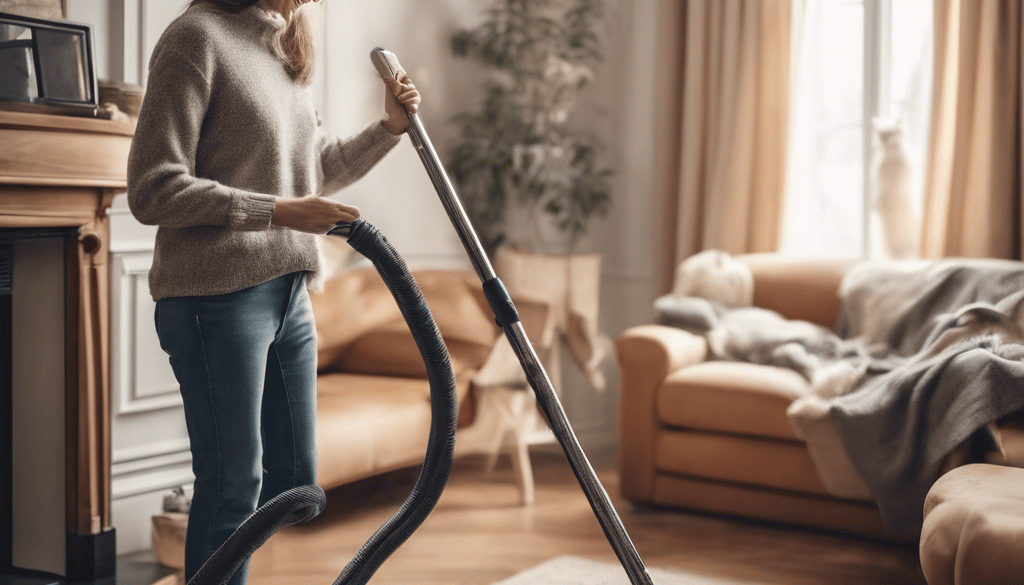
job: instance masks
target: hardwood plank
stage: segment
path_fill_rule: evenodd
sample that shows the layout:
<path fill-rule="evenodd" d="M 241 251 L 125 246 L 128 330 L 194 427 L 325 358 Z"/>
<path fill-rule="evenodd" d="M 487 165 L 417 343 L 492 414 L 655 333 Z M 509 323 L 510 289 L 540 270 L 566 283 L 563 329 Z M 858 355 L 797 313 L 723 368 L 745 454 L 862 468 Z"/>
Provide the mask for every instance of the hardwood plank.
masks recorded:
<path fill-rule="evenodd" d="M 536 504 L 521 507 L 512 470 L 507 457 L 490 478 L 482 471 L 483 457 L 468 457 L 457 460 L 449 486 L 434 513 L 380 570 L 373 581 L 395 585 L 488 584 L 562 554 L 573 554 L 614 563 L 616 559 L 561 453 L 535 452 Z M 612 455 L 596 456 L 594 463 L 645 563 L 650 567 L 678 569 L 762 583 L 804 585 L 924 584 L 915 551 L 864 539 L 670 510 L 633 507 L 618 497 L 618 479 Z M 366 539 L 395 511 L 410 490 L 415 477 L 407 471 L 329 491 L 327 510 L 312 522 L 282 531 L 253 556 L 249 585 L 331 583 Z"/>

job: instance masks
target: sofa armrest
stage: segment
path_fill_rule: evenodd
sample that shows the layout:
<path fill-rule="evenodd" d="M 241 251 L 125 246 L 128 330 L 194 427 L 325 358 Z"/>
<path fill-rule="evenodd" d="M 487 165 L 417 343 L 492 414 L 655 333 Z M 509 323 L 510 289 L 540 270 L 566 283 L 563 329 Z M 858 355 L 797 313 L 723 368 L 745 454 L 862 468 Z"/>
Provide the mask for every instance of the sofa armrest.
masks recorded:
<path fill-rule="evenodd" d="M 670 373 L 680 368 L 702 362 L 706 359 L 708 351 L 705 339 L 679 329 L 658 325 L 642 325 L 626 330 L 616 340 L 616 348 L 622 376 L 620 407 L 620 447 L 621 489 L 624 497 L 637 502 L 649 501 L 652 495 L 654 473 L 655 407 L 657 390 Z"/>
<path fill-rule="evenodd" d="M 662 325 L 651 324 L 633 327 L 623 332 L 616 340 L 616 349 L 620 362 L 624 362 L 624 356 L 629 356 L 629 362 L 641 363 L 648 375 L 657 376 L 659 383 L 670 373 L 683 367 L 703 362 L 708 358 L 708 347 L 704 338 L 681 329 Z"/>

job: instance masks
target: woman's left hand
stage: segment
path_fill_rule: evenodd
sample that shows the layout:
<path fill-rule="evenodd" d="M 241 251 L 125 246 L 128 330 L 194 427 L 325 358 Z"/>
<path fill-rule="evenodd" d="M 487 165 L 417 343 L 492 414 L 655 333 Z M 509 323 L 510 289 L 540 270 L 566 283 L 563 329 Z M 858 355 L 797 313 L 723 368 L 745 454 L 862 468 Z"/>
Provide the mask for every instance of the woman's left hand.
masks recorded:
<path fill-rule="evenodd" d="M 416 113 L 421 99 L 418 91 L 406 72 L 399 71 L 397 78 L 386 79 L 385 108 L 386 117 L 383 121 L 385 128 L 394 135 L 402 134 L 409 126 L 409 121 L 407 113 Z"/>

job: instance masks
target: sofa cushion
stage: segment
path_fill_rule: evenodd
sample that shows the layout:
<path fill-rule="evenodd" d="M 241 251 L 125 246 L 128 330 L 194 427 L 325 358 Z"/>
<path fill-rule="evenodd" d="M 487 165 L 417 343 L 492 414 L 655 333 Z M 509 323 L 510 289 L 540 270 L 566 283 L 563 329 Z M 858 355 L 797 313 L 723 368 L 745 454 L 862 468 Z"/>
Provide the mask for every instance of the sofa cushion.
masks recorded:
<path fill-rule="evenodd" d="M 416 463 L 409 453 L 425 454 L 431 418 L 429 401 L 424 398 L 430 394 L 426 379 L 394 378 L 336 373 L 329 373 L 318 376 L 317 412 L 318 485 L 334 486 Z M 380 432 L 385 429 L 401 429 L 401 432 Z"/>
<path fill-rule="evenodd" d="M 323 291 L 310 293 L 316 323 L 319 370 L 331 369 L 350 343 L 365 333 L 401 317 L 401 313 L 380 277 L 373 268 L 350 270 L 325 282 Z"/>
<path fill-rule="evenodd" d="M 773 253 L 739 255 L 737 259 L 751 268 L 754 280 L 754 306 L 773 310 L 790 319 L 808 321 L 829 328 L 834 328 L 839 313 L 840 301 L 837 291 L 846 272 L 858 262 L 853 259 L 796 257 Z"/>
<path fill-rule="evenodd" d="M 349 373 L 420 378 L 426 378 L 426 368 L 414 338 L 403 319 L 364 334 L 347 346 L 346 350 L 335 363 L 335 368 L 340 371 Z M 476 371 L 483 365 L 491 350 L 491 346 L 457 339 L 444 339 L 456 379 Z"/>
<path fill-rule="evenodd" d="M 491 348 L 498 333 L 498 327 L 486 303 L 479 280 L 473 273 L 442 270 L 424 270 L 415 272 L 414 277 L 418 285 L 443 337 L 447 340 L 451 339 L 484 345 Z"/>
<path fill-rule="evenodd" d="M 809 385 L 805 378 L 790 370 L 768 366 L 740 362 L 710 361 L 680 369 L 668 375 L 658 392 L 656 403 L 656 414 L 661 424 L 673 427 L 713 431 L 800 441 L 789 422 L 786 411 L 793 401 L 809 392 Z"/>
<path fill-rule="evenodd" d="M 658 471 L 684 476 L 705 478 L 745 485 L 760 486 L 828 497 L 828 492 L 817 475 L 814 463 L 804 445 L 793 441 L 763 439 L 720 433 L 664 429 L 658 432 L 655 443 L 655 466 Z"/>
<path fill-rule="evenodd" d="M 353 343 L 370 333 L 380 330 L 390 331 L 407 328 L 395 300 L 374 268 L 361 268 L 346 272 L 326 282 L 322 292 L 311 294 L 317 325 L 319 370 L 340 369 L 339 360 L 343 359 Z M 476 291 L 481 286 L 473 273 L 447 270 L 422 270 L 412 274 L 445 341 L 457 341 L 491 348 L 498 333 L 498 329 L 481 294 Z M 372 371 L 360 369 L 368 373 L 403 375 L 402 371 Z M 378 343 L 380 336 L 364 342 L 372 348 Z M 407 339 L 413 343 L 411 335 Z"/>

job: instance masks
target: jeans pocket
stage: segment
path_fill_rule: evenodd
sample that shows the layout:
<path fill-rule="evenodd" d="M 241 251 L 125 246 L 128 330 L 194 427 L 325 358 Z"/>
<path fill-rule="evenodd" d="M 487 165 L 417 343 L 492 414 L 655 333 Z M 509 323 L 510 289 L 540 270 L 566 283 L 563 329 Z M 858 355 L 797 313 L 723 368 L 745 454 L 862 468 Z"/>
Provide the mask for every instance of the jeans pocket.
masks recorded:
<path fill-rule="evenodd" d="M 158 340 L 161 350 L 169 356 L 170 356 L 170 352 L 165 349 L 164 345 L 165 345 L 160 333 L 160 307 L 162 303 L 162 299 L 156 301 L 155 305 L 154 314 L 154 321 L 155 329 L 157 334 Z"/>

